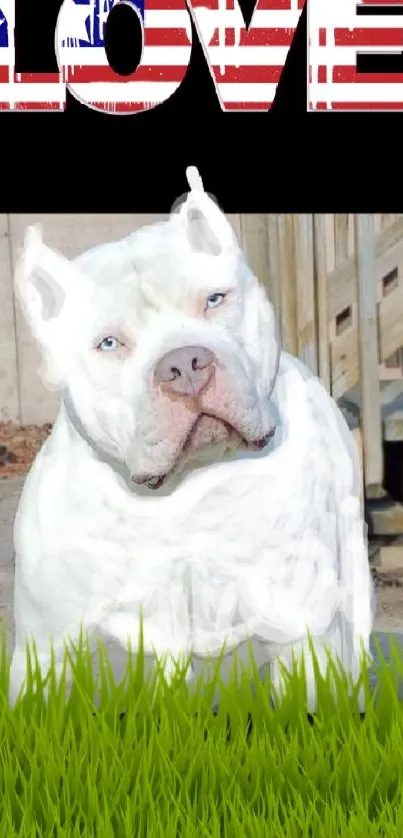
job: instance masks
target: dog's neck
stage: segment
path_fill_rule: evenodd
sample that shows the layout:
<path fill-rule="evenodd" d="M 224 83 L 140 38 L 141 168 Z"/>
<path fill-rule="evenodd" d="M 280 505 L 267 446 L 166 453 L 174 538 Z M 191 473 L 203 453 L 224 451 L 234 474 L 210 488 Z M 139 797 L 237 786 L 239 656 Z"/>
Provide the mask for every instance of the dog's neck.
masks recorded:
<path fill-rule="evenodd" d="M 114 475 L 124 481 L 126 488 L 133 496 L 150 497 L 171 495 L 187 476 L 211 465 L 222 463 L 251 456 L 258 457 L 265 452 L 253 454 L 238 446 L 227 442 L 221 442 L 195 453 L 188 457 L 160 489 L 153 491 L 143 485 L 133 483 L 129 470 L 123 462 L 107 453 L 91 438 L 76 411 L 68 391 L 66 389 L 62 395 L 60 411 L 62 417 L 67 424 L 70 433 L 78 437 L 87 447 L 92 458 L 107 465 Z"/>

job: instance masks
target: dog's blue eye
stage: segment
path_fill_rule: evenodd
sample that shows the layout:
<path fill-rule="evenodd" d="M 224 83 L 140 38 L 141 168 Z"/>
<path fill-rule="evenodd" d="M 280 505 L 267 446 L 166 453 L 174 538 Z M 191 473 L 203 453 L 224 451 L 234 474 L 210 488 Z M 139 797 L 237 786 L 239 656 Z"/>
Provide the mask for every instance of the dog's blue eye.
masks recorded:
<path fill-rule="evenodd" d="M 221 293 L 214 293 L 207 298 L 207 308 L 212 308 L 216 307 L 221 304 L 221 303 L 224 299 L 226 295 L 227 294 Z"/>
<path fill-rule="evenodd" d="M 112 336 L 107 336 L 98 344 L 97 348 L 101 351 L 107 351 L 112 352 L 117 350 L 121 345 L 120 341 L 116 338 Z"/>

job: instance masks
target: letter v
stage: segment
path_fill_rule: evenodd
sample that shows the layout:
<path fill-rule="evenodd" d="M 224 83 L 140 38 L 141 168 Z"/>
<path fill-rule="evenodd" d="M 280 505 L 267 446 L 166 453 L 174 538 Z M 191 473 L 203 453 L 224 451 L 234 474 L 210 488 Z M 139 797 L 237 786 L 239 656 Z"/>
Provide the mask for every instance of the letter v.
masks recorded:
<path fill-rule="evenodd" d="M 249 27 L 246 27 L 238 0 L 187 0 L 188 7 L 197 31 L 215 86 L 221 106 L 224 111 L 243 111 L 268 110 L 274 99 L 276 90 L 305 0 L 257 0 Z"/>

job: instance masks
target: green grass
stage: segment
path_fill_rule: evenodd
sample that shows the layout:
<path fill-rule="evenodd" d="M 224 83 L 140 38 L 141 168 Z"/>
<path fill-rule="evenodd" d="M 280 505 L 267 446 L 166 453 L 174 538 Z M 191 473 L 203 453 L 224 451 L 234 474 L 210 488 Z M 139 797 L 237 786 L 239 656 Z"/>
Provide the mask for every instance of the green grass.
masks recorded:
<path fill-rule="evenodd" d="M 403 677 L 403 662 L 396 647 L 388 666 L 382 658 L 378 671 L 379 684 L 375 697 L 370 695 L 367 668 L 363 668 L 361 684 L 368 702 L 364 720 L 357 710 L 357 694 L 348 695 L 347 678 L 331 661 L 326 679 L 318 679 L 318 709 L 312 724 L 304 709 L 304 670 L 291 673 L 284 697 L 274 710 L 268 701 L 269 681 L 260 681 L 252 660 L 249 671 L 234 671 L 231 684 L 220 684 L 218 666 L 211 680 L 200 679 L 195 690 L 188 690 L 181 670 L 169 687 L 159 668 L 153 679 L 144 677 L 144 655 L 140 654 L 135 665 L 129 657 L 125 681 L 115 686 L 104 648 L 99 648 L 101 674 L 96 682 L 87 645 L 82 641 L 76 655 L 65 659 L 75 669 L 72 689 L 66 692 L 66 676 L 59 683 L 50 675 L 48 700 L 33 664 L 26 694 L 10 709 L 7 699 L 9 671 L 4 630 L 0 668 L 0 836 L 6 838 L 77 836 L 104 838 L 254 838 L 376 838 L 403 835 L 403 708 L 397 700 L 397 679 Z M 217 715 L 211 711 L 217 687 L 221 690 Z"/>

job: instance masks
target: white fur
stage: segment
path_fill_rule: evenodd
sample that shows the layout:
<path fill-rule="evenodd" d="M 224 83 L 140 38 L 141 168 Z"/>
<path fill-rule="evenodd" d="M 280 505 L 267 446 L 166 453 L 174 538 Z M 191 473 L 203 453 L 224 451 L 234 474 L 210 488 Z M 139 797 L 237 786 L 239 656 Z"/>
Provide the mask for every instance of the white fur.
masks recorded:
<path fill-rule="evenodd" d="M 15 526 L 16 573 L 15 584 L 16 643 L 12 662 L 10 696 L 13 702 L 25 678 L 25 639 L 34 636 L 44 671 L 48 665 L 51 638 L 60 662 L 66 637 L 77 638 L 81 623 L 94 638 L 100 631 L 126 647 L 128 636 L 136 644 L 142 607 L 146 651 L 177 657 L 183 653 L 216 654 L 225 640 L 231 649 L 251 636 L 260 640 L 279 683 L 278 656 L 289 665 L 292 651 L 306 651 L 307 629 L 312 633 L 321 665 L 326 666 L 326 644 L 356 677 L 361 641 L 368 652 L 371 626 L 371 583 L 357 487 L 357 467 L 352 439 L 339 411 L 319 381 L 296 359 L 279 352 L 272 309 L 245 262 L 225 219 L 214 204 L 211 212 L 221 218 L 212 228 L 221 248 L 219 255 L 211 255 L 207 234 L 205 252 L 195 251 L 188 235 L 187 209 L 201 196 L 202 223 L 208 226 L 207 198 L 196 178 L 191 198 L 170 221 L 141 230 L 122 242 L 99 246 L 71 263 L 48 249 L 35 231 L 30 233 L 15 277 L 19 297 L 44 355 L 46 383 L 62 390 L 61 408 L 51 435 L 37 457 L 25 483 Z M 220 444 L 179 465 L 167 486 L 156 492 L 131 482 L 130 475 L 162 473 L 174 463 L 180 434 L 152 382 L 152 369 L 166 351 L 186 344 L 211 348 L 223 364 L 222 381 L 229 394 L 224 407 L 250 440 L 277 424 L 275 436 L 261 453 Z M 96 352 L 93 342 L 119 331 L 129 346 L 119 354 Z M 202 300 L 225 287 L 233 290 L 226 303 L 206 315 Z M 48 286 L 47 317 L 35 279 L 39 274 Z M 308 666 L 308 701 L 315 704 L 313 672 Z"/>

